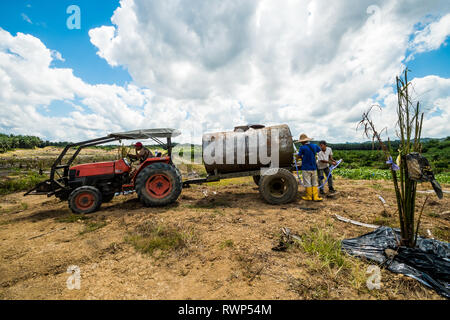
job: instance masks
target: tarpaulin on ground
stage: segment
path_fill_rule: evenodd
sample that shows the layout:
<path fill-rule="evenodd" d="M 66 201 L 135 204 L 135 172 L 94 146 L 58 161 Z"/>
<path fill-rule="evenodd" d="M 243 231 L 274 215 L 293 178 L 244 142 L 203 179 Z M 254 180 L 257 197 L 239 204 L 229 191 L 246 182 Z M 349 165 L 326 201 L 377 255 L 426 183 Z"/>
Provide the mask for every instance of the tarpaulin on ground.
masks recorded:
<path fill-rule="evenodd" d="M 415 248 L 410 248 L 399 246 L 400 236 L 400 230 L 387 227 L 381 227 L 372 232 L 353 239 L 346 239 L 342 241 L 342 249 L 352 255 L 366 258 L 384 267 L 393 272 L 403 274 L 413 278 L 433 289 L 438 293 L 446 298 L 450 298 L 450 244 L 436 240 L 419 237 Z M 390 249 L 397 252 L 393 255 L 387 254 L 386 249 Z"/>

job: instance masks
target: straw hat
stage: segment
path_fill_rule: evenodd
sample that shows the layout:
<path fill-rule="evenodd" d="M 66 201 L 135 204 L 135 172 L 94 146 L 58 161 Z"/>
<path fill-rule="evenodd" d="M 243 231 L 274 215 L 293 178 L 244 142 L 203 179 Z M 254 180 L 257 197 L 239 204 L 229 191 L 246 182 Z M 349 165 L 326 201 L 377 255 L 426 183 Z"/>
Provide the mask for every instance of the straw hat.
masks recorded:
<path fill-rule="evenodd" d="M 306 134 L 302 133 L 300 136 L 300 137 L 298 141 L 299 142 L 307 142 L 313 140 L 313 139 L 308 137 Z"/>

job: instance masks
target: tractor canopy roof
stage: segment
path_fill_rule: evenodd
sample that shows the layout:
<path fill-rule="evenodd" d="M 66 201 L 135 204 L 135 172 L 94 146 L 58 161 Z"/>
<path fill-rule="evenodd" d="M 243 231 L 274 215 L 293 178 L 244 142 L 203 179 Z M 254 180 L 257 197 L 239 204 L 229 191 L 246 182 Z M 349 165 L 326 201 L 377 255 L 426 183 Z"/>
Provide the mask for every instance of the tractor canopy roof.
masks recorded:
<path fill-rule="evenodd" d="M 176 129 L 166 128 L 157 128 L 155 129 L 144 129 L 118 133 L 112 133 L 108 136 L 112 138 L 122 139 L 126 139 L 135 140 L 141 139 L 164 138 L 170 138 L 178 136 L 182 133 Z"/>

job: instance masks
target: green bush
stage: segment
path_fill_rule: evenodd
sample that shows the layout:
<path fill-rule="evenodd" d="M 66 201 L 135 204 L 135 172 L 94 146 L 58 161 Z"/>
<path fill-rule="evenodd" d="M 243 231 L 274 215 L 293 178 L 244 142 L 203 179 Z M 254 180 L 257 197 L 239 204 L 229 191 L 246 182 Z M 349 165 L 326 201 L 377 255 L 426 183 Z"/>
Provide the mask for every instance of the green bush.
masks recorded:
<path fill-rule="evenodd" d="M 333 172 L 334 175 L 343 177 L 348 179 L 359 180 L 391 180 L 391 175 L 390 170 L 375 169 L 369 168 L 350 169 L 342 168 L 336 168 Z M 450 172 L 443 172 L 435 175 L 436 180 L 440 183 L 444 183 L 446 184 L 450 183 Z"/>
<path fill-rule="evenodd" d="M 5 194 L 28 190 L 32 188 L 37 184 L 46 180 L 48 176 L 42 176 L 35 172 L 29 171 L 30 172 L 25 172 L 18 176 L 11 178 L 7 178 L 0 181 L 0 194 Z"/>

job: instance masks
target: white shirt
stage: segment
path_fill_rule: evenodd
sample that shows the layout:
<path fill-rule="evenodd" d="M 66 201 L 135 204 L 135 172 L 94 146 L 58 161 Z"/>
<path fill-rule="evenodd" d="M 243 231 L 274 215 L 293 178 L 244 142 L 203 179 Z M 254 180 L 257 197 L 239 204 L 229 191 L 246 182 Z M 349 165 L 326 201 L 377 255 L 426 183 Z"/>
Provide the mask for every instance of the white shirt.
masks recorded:
<path fill-rule="evenodd" d="M 326 147 L 325 153 L 324 151 L 320 151 L 318 154 L 318 158 L 317 165 L 318 169 L 323 169 L 329 167 L 329 163 L 324 163 L 320 162 L 321 160 L 328 161 L 329 161 L 329 157 L 333 155 L 332 149 L 330 147 Z"/>

